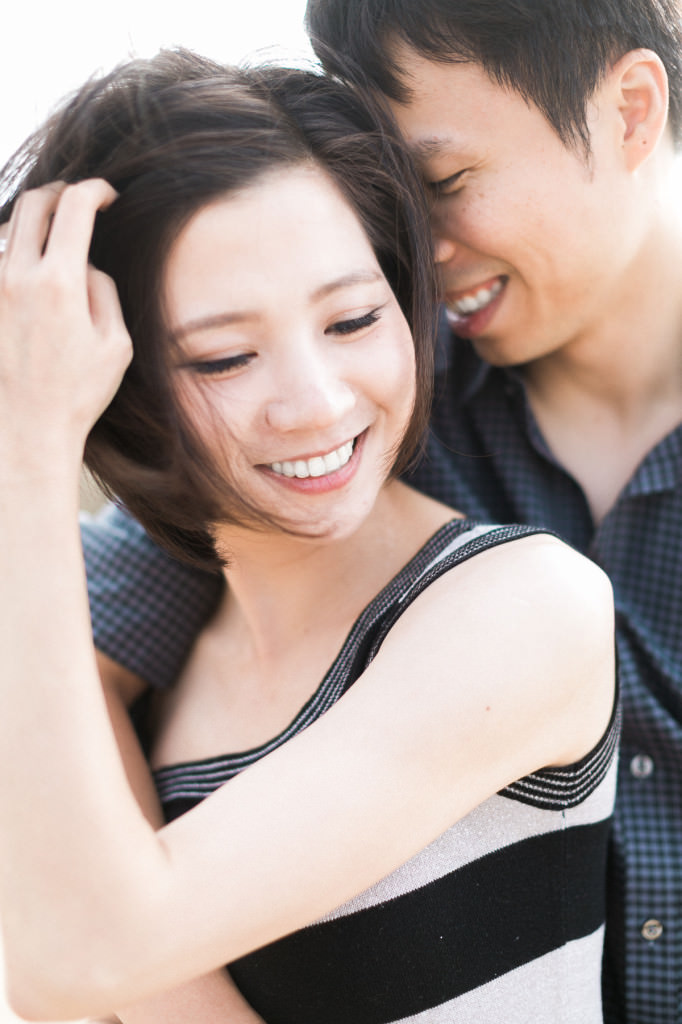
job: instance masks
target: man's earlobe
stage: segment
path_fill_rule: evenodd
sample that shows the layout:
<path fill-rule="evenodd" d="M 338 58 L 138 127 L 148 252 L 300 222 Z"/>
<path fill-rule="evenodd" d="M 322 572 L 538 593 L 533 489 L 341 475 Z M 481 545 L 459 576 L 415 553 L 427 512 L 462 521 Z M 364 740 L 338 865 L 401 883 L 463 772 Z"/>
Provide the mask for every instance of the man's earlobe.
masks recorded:
<path fill-rule="evenodd" d="M 627 52 L 612 68 L 613 81 L 618 90 L 618 98 L 622 129 L 622 143 L 628 169 L 635 170 L 655 149 L 665 131 L 668 114 L 668 80 L 666 71 L 657 53 L 647 49 L 639 49 Z"/>

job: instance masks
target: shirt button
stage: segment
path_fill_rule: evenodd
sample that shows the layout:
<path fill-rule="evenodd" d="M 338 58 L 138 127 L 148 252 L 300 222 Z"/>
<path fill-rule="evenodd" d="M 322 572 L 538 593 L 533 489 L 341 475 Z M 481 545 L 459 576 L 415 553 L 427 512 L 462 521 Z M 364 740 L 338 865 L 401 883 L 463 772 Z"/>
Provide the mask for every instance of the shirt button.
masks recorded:
<path fill-rule="evenodd" d="M 642 779 L 648 777 L 654 772 L 654 761 L 648 755 L 642 754 L 638 754 L 630 761 L 630 770 L 633 777 Z"/>
<path fill-rule="evenodd" d="M 662 923 L 656 919 L 650 919 L 646 921 L 642 927 L 641 932 L 643 938 L 649 941 L 655 941 L 661 937 L 664 931 Z"/>

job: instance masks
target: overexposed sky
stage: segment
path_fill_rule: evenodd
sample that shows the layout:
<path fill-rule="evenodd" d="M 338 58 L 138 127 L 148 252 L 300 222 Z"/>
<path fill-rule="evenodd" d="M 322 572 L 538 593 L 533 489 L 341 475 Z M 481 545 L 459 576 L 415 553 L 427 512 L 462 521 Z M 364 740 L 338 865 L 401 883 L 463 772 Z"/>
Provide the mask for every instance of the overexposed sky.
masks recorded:
<path fill-rule="evenodd" d="M 115 0 L 106 4 L 99 0 L 64 0 L 48 5 L 32 3 L 28 0 L 7 0 L 1 21 L 3 42 L 0 57 L 0 166 L 62 96 L 84 82 L 91 74 L 106 71 L 129 56 L 151 56 L 162 46 L 183 45 L 220 61 L 237 62 L 243 59 L 283 59 L 303 64 L 312 62 L 312 54 L 302 26 L 306 0 Z"/>

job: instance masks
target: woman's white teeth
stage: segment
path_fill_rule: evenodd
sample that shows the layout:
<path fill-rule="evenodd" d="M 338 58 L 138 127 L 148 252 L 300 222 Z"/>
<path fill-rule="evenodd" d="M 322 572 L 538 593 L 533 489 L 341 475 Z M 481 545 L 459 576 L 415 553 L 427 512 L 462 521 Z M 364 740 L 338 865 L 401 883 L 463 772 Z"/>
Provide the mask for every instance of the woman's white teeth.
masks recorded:
<path fill-rule="evenodd" d="M 293 461 L 273 462 L 269 467 L 276 473 L 287 477 L 304 479 L 311 477 L 319 477 L 333 472 L 339 469 L 349 461 L 354 449 L 354 441 L 349 441 L 336 450 L 322 456 L 317 456 L 310 459 L 300 459 Z"/>
<path fill-rule="evenodd" d="M 468 295 L 460 299 L 449 303 L 449 308 L 457 313 L 461 315 L 469 315 L 478 311 L 483 308 L 498 295 L 502 288 L 503 282 L 498 278 L 490 288 L 482 288 L 471 295 Z"/>

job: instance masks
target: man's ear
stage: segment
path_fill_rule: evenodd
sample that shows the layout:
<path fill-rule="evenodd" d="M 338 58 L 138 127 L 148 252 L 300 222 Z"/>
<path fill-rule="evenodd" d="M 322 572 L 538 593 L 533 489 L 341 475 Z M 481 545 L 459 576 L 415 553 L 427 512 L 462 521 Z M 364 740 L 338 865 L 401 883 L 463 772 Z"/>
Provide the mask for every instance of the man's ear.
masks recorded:
<path fill-rule="evenodd" d="M 636 170 L 655 149 L 666 129 L 668 113 L 668 77 L 662 62 L 655 52 L 647 49 L 636 49 L 628 52 L 614 64 L 608 76 L 614 89 L 620 117 L 621 142 L 628 170 Z"/>

